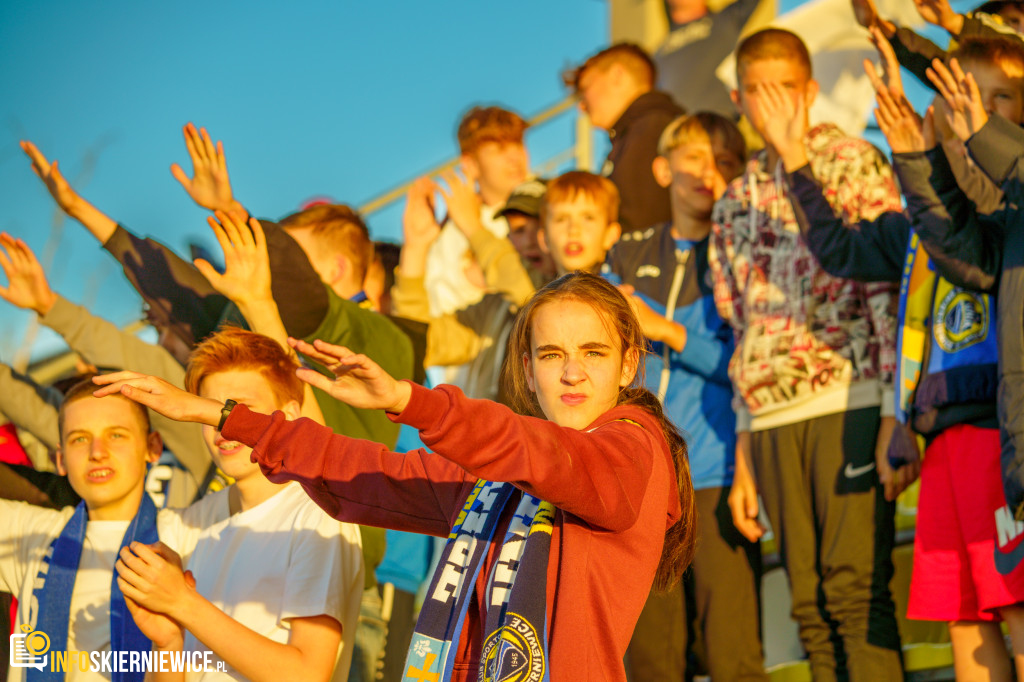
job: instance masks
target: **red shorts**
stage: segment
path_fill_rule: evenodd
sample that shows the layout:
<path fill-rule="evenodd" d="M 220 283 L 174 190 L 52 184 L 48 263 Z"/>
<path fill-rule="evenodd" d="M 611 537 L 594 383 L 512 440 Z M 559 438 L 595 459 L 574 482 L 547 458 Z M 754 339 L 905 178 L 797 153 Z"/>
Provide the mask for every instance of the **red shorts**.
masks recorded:
<path fill-rule="evenodd" d="M 948 429 L 935 439 L 926 451 L 922 466 L 914 551 L 914 562 L 907 617 L 911 619 L 949 621 L 999 621 L 998 608 L 1024 601 L 1024 524 L 1015 521 L 1005 501 L 1001 478 L 999 430 L 958 425 Z"/>

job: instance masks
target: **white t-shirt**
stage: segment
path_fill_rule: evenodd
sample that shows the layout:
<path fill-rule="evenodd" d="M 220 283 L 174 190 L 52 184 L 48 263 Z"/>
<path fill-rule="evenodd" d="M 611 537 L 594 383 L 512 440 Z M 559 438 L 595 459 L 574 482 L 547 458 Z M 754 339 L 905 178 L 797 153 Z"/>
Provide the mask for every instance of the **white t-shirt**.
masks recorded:
<path fill-rule="evenodd" d="M 364 582 L 361 542 L 357 526 L 332 519 L 293 481 L 269 499 L 255 507 L 228 517 L 228 489 L 207 496 L 192 506 L 199 518 L 221 518 L 201 532 L 186 567 L 194 573 L 198 592 L 231 617 L 274 642 L 287 643 L 291 618 L 330 615 L 343 625 L 342 645 L 333 680 L 347 680 Z M 228 665 L 225 673 L 187 673 L 186 680 L 207 682 L 245 679 Z M 190 633 L 186 633 L 185 652 L 209 650 Z"/>
<path fill-rule="evenodd" d="M 480 300 L 486 291 L 471 282 L 465 274 L 465 255 L 470 248 L 469 239 L 450 219 L 429 248 L 423 282 L 427 292 L 431 317 L 453 313 Z M 499 238 L 507 237 L 509 230 L 505 217 L 496 218 L 497 207 L 481 206 L 481 219 L 483 227 Z"/>
<path fill-rule="evenodd" d="M 122 539 L 130 521 L 88 521 L 79 567 L 71 600 L 67 647 L 68 651 L 103 652 L 110 650 L 110 625 L 109 618 L 112 575 Z M 74 512 L 74 506 L 56 510 L 0 499 L 0 590 L 14 594 L 19 600 L 15 630 L 18 634 L 23 623 L 35 625 L 32 621 L 37 615 L 32 608 L 34 584 L 44 557 L 53 541 L 57 538 Z M 188 510 L 159 510 L 157 518 L 158 534 L 163 542 L 177 551 L 185 559 L 198 538 L 200 529 Z M 65 675 L 68 681 L 90 682 L 110 679 L 109 675 L 74 670 Z M 11 667 L 8 676 L 9 682 L 24 682 L 26 669 Z"/>

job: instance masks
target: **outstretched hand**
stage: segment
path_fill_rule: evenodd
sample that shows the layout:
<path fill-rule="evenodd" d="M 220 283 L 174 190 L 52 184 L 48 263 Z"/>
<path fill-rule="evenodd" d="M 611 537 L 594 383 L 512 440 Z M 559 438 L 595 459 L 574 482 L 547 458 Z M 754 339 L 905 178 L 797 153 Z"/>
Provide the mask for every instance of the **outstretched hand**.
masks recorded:
<path fill-rule="evenodd" d="M 879 105 L 875 110 L 875 116 L 879 127 L 889 143 L 893 153 L 919 152 L 924 151 L 928 148 L 923 130 L 923 121 L 904 98 L 899 103 L 883 92 L 879 92 L 877 100 Z"/>
<path fill-rule="evenodd" d="M 130 371 L 122 371 L 93 377 L 93 382 L 101 387 L 93 393 L 96 398 L 118 393 L 155 411 L 173 420 L 187 422 L 196 422 L 212 426 L 219 424 L 223 405 L 217 401 L 200 397 L 179 388 L 160 378 Z"/>
<path fill-rule="evenodd" d="M 297 374 L 301 380 L 324 391 L 333 397 L 354 407 L 365 409 L 382 409 L 389 412 L 398 413 L 405 409 L 411 395 L 411 388 L 408 383 L 395 380 L 377 364 L 365 355 L 357 354 L 346 348 L 317 340 L 313 344 L 289 337 L 288 342 L 292 348 L 323 366 L 335 376 L 333 380 L 314 370 L 305 368 L 299 369 Z"/>
<path fill-rule="evenodd" d="M 43 269 L 35 255 L 23 240 L 15 239 L 6 233 L 0 233 L 0 266 L 7 278 L 8 287 L 0 287 L 0 297 L 18 307 L 34 311 L 41 316 L 46 315 L 53 306 L 57 297 L 49 286 Z"/>
<path fill-rule="evenodd" d="M 81 197 L 73 190 L 60 171 L 57 160 L 50 162 L 31 141 L 23 140 L 19 144 L 28 157 L 32 160 L 31 169 L 43 182 L 47 189 L 58 205 L 64 212 L 74 217 L 75 212 L 81 203 Z"/>
<path fill-rule="evenodd" d="M 464 164 L 461 168 L 464 178 L 459 175 L 455 169 L 448 169 L 441 172 L 441 177 L 447 186 L 439 188 L 447 206 L 449 216 L 454 224 L 468 237 L 483 227 L 480 216 L 482 201 L 476 191 L 477 177 Z"/>
<path fill-rule="evenodd" d="M 617 287 L 621 293 L 625 296 L 638 320 L 645 336 L 652 341 L 665 343 L 678 352 L 682 351 L 687 339 L 687 331 L 685 327 L 654 311 L 640 296 L 636 294 L 634 286 L 622 284 Z"/>
<path fill-rule="evenodd" d="M 948 68 L 938 59 L 933 60 L 932 65 L 927 71 L 928 76 L 948 106 L 948 110 L 945 114 L 947 123 L 959 139 L 965 142 L 982 128 L 989 118 L 981 98 L 979 89 L 972 73 L 964 73 L 957 59 L 953 58 Z"/>
<path fill-rule="evenodd" d="M 434 193 L 439 189 L 436 183 L 428 177 L 421 177 L 412 183 L 406 195 L 406 204 L 403 216 L 403 246 L 429 247 L 440 233 L 441 227 L 438 223 L 435 216 L 433 200 Z"/>
<path fill-rule="evenodd" d="M 928 23 L 942 27 L 954 36 L 958 35 L 963 25 L 963 16 L 955 12 L 951 6 L 949 0 L 914 0 L 915 6 L 920 16 Z"/>
<path fill-rule="evenodd" d="M 183 169 L 176 163 L 171 166 L 172 174 L 197 205 L 212 211 L 230 212 L 239 220 L 244 222 L 247 216 L 240 204 L 234 200 L 226 163 L 222 141 L 214 143 L 204 127 L 197 129 L 191 122 L 182 127 L 187 150 L 193 165 L 193 177 L 189 178 Z"/>
<path fill-rule="evenodd" d="M 895 98 L 906 98 L 899 63 L 891 44 L 882 32 L 876 27 L 871 27 L 870 32 L 871 40 L 879 55 L 884 72 L 884 78 L 879 74 L 871 60 L 865 58 L 863 65 L 866 73 L 876 93 L 881 89 L 886 89 Z"/>
<path fill-rule="evenodd" d="M 767 82 L 758 85 L 754 104 L 764 125 L 764 139 L 779 155 L 787 172 L 793 172 L 807 163 L 806 151 L 803 139 L 807 131 L 807 119 L 806 106 L 803 97 L 791 95 L 781 83 Z"/>
<path fill-rule="evenodd" d="M 241 307 L 248 303 L 272 301 L 271 273 L 266 241 L 262 227 L 257 219 L 251 217 L 247 225 L 224 212 L 218 211 L 207 220 L 224 254 L 225 270 L 223 274 L 216 271 L 210 263 L 203 259 L 195 259 L 194 265 L 216 290 Z"/>

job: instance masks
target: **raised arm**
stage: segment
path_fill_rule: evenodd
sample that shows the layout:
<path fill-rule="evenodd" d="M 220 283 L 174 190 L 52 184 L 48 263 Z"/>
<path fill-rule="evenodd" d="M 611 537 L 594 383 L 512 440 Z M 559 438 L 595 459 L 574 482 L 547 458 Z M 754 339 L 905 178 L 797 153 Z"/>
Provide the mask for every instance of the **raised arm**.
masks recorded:
<path fill-rule="evenodd" d="M 15 372 L 8 364 L 0 363 L 0 412 L 19 428 L 24 430 L 36 437 L 48 450 L 55 451 L 59 445 L 58 409 L 63 399 L 62 394 L 56 389 L 39 385 L 29 377 Z"/>
<path fill-rule="evenodd" d="M 476 480 L 457 465 L 433 453 L 421 450 L 398 454 L 377 443 L 335 434 L 331 429 L 303 418 L 291 423 L 279 411 L 272 416 L 255 413 L 240 405 L 235 407 L 221 429 L 225 437 L 253 446 L 253 458 L 270 480 L 280 483 L 296 480 L 322 509 L 338 520 L 445 537 Z M 179 390 L 158 378 L 127 372 L 97 377 L 98 397 L 117 392 L 173 419 L 216 427 L 221 424 L 223 404 Z M 380 405 L 381 389 L 368 388 L 364 379 L 348 379 L 362 391 L 362 400 L 348 396 L 362 405 Z M 295 342 L 304 353 L 316 356 L 343 374 L 350 373 L 324 357 L 317 347 L 335 348 L 319 342 L 316 348 Z M 311 383 L 326 379 L 312 370 L 300 370 L 300 376 Z M 409 386 L 388 378 L 387 387 Z"/>
<path fill-rule="evenodd" d="M 58 205 L 65 213 L 85 226 L 100 244 L 105 244 L 114 233 L 117 223 L 104 214 L 74 191 L 61 173 L 56 160 L 51 163 L 31 141 L 21 141 L 20 146 L 30 158 L 32 171 L 42 180 L 45 186 Z"/>
<path fill-rule="evenodd" d="M 238 222 L 228 214 L 218 211 L 215 218 L 207 219 L 224 254 L 225 270 L 223 274 L 219 273 L 205 260 L 197 259 L 195 265 L 217 290 L 236 304 L 252 330 L 276 340 L 288 354 L 299 359 L 287 342 L 288 334 L 281 319 L 277 304 L 272 294 L 271 275 L 266 239 L 260 222 L 252 217 L 247 225 Z M 305 384 L 302 408 L 302 415 L 322 424 L 324 417 L 309 385 Z"/>
<path fill-rule="evenodd" d="M 493 325 L 493 315 L 496 308 L 508 309 L 511 304 L 521 305 L 532 293 L 532 286 L 509 240 L 496 238 L 488 230 L 481 228 L 469 237 L 474 254 L 485 271 L 485 278 L 507 283 L 496 287 L 497 293 L 486 295 L 482 300 L 455 313 L 431 317 L 424 279 L 428 250 L 441 230 L 435 219 L 431 202 L 436 185 L 426 177 L 413 184 L 408 194 L 403 221 L 403 245 L 392 291 L 393 309 L 396 315 L 428 323 L 425 365 L 456 365 L 471 361 L 480 351 L 486 341 L 486 330 Z M 510 268 L 509 253 L 515 258 L 517 270 Z M 525 279 L 525 285 L 517 278 L 520 273 Z"/>
<path fill-rule="evenodd" d="M 533 295 L 534 287 L 518 253 L 508 239 L 497 237 L 483 226 L 480 218 L 481 201 L 474 188 L 475 178 L 467 174 L 464 180 L 454 170 L 450 169 L 441 173 L 448 188 L 439 187 L 448 208 L 451 220 L 466 236 L 474 257 L 483 271 L 486 284 L 489 289 L 505 296 L 520 306 Z"/>
<path fill-rule="evenodd" d="M 61 335 L 72 350 L 94 365 L 114 369 L 125 369 L 164 376 L 179 387 L 183 384 L 184 370 L 169 352 L 159 346 L 148 343 L 59 296 L 50 288 L 41 265 L 26 244 L 5 234 L 0 234 L 0 265 L 8 281 L 8 286 L 0 289 L 0 296 L 16 306 L 37 312 L 41 322 Z M 197 427 L 177 423 L 154 413 L 153 428 L 161 433 L 168 448 L 188 470 L 197 483 L 202 481 L 210 465 L 210 461 L 201 432 Z M 37 434 L 50 448 L 56 447 L 56 416 L 40 405 L 29 420 L 39 428 L 52 429 L 53 434 Z M 12 405 L 12 409 L 23 417 L 27 417 L 25 407 Z M 12 381 L 12 389 L 23 388 Z M 32 427 L 25 425 L 32 433 L 36 433 Z"/>
<path fill-rule="evenodd" d="M 171 165 L 171 173 L 197 205 L 211 211 L 219 211 L 227 213 L 240 222 L 245 223 L 249 217 L 245 208 L 234 198 L 230 181 L 222 141 L 214 143 L 205 128 L 197 128 L 190 122 L 182 128 L 187 151 L 193 166 L 193 175 L 191 179 L 177 163 Z"/>

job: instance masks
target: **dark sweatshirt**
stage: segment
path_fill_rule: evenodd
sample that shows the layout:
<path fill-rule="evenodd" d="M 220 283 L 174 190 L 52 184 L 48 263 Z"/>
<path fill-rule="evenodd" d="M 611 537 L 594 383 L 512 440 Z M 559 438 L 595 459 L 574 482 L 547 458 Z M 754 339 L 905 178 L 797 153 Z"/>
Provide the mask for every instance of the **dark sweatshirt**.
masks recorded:
<path fill-rule="evenodd" d="M 665 92 L 652 91 L 640 96 L 629 106 L 608 132 L 612 146 L 601 172 L 618 187 L 621 199 L 619 217 L 623 232 L 639 230 L 672 220 L 669 190 L 657 184 L 653 175 L 652 164 L 657 155 L 657 147 L 660 136 L 670 122 L 686 112 Z"/>
<path fill-rule="evenodd" d="M 886 211 L 873 220 L 861 220 L 848 227 L 836 216 L 807 165 L 787 176 L 797 220 L 805 243 L 824 269 L 834 276 L 866 281 L 900 281 L 904 273 L 912 227 L 937 270 L 950 281 L 963 282 L 977 276 L 976 267 L 942 245 L 958 239 L 958 234 L 976 229 L 976 223 L 965 220 L 954 222 L 946 211 L 938 193 L 960 192 L 944 153 L 939 148 L 933 165 L 924 154 L 899 154 L 894 156 L 895 168 L 907 201 L 907 212 Z M 931 438 L 952 425 L 965 423 L 995 429 L 996 367 L 993 360 L 940 369 L 924 361 L 914 394 L 910 421 L 916 432 Z M 930 329 L 945 329 L 945 325 L 932 321 Z M 905 312 L 901 307 L 899 314 L 902 323 Z"/>

